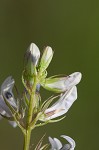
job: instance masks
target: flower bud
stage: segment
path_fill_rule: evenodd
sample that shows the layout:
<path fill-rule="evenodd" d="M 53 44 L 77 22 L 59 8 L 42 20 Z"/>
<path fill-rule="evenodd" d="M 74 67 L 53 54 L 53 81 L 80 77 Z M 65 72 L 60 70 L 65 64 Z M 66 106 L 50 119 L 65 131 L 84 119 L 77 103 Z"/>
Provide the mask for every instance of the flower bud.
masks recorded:
<path fill-rule="evenodd" d="M 33 43 L 31 43 L 27 51 L 25 56 L 26 60 L 26 70 L 28 74 L 29 72 L 30 76 L 31 74 L 32 76 L 35 71 L 35 67 L 37 66 L 40 56 L 40 52 L 38 47 Z"/>
<path fill-rule="evenodd" d="M 37 44 L 31 43 L 28 50 L 30 57 L 31 60 L 34 66 L 35 65 L 36 66 L 40 57 L 40 53 L 39 48 L 35 45 Z"/>
<path fill-rule="evenodd" d="M 51 47 L 47 46 L 44 51 L 42 56 L 40 64 L 40 68 L 41 72 L 42 72 L 47 69 L 47 68 L 49 65 L 51 61 L 53 56 L 53 52 Z"/>

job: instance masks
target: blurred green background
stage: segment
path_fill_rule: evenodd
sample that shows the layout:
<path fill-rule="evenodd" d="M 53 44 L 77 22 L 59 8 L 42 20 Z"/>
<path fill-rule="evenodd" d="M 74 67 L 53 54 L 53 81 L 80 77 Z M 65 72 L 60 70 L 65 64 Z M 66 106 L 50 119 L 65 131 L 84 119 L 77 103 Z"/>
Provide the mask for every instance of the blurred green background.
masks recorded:
<path fill-rule="evenodd" d="M 44 47 L 48 45 L 52 47 L 54 51 L 54 57 L 52 62 L 48 69 L 49 76 L 51 75 L 63 73 L 64 74 L 69 74 L 73 72 L 78 71 L 82 72 L 83 76 L 82 82 L 78 86 L 78 99 L 73 106 L 69 111 L 66 118 L 62 121 L 58 123 L 48 125 L 44 127 L 39 128 L 33 131 L 32 141 L 31 142 L 35 144 L 37 143 L 38 139 L 40 139 L 45 132 L 46 134 L 46 140 L 49 135 L 58 138 L 63 134 L 69 135 L 75 139 L 77 145 L 76 150 L 98 150 L 99 132 L 99 93 L 98 88 L 99 76 L 99 12 L 99 1 L 97 0 L 56 0 L 15 0 L 17 1 L 9 0 L 0 0 L 0 84 L 7 76 L 11 75 L 16 79 L 16 84 L 20 90 L 22 90 L 21 79 L 21 75 L 23 67 L 23 57 L 26 50 L 30 43 L 33 42 L 37 44 L 41 51 Z M 22 150 L 23 135 L 20 132 L 19 128 L 14 129 L 3 119 L 0 123 L 0 150 Z"/>

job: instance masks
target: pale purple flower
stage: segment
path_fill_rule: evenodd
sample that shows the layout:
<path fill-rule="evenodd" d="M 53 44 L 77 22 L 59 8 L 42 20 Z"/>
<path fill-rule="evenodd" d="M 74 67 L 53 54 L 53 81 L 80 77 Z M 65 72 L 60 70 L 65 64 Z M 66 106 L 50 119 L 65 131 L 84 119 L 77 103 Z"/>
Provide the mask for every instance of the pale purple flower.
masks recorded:
<path fill-rule="evenodd" d="M 8 77 L 3 83 L 1 86 L 0 102 L 0 111 L 1 115 L 3 115 L 7 117 L 12 117 L 12 114 L 10 110 L 6 104 L 4 100 L 4 97 L 14 109 L 17 110 L 17 106 L 16 101 L 12 92 L 13 87 L 15 82 L 13 78 L 12 80 L 12 77 Z M 9 121 L 10 124 L 14 127 L 16 127 L 16 122 L 14 121 Z"/>
<path fill-rule="evenodd" d="M 70 146 L 70 149 L 68 150 L 74 150 L 74 149 L 76 145 L 75 141 L 70 137 L 65 135 L 61 135 L 61 137 L 62 137 L 68 141 L 69 142 L 68 147 Z M 63 148 L 62 150 L 66 150 L 64 148 L 65 148 L 67 144 L 65 144 Z"/>
<path fill-rule="evenodd" d="M 50 136 L 49 138 L 49 140 L 51 147 L 51 149 L 49 150 L 60 150 L 62 147 L 62 143 L 60 142 L 61 141 L 56 138 L 53 138 L 53 140 Z"/>
<path fill-rule="evenodd" d="M 56 138 L 53 138 L 49 137 L 49 142 L 51 146 L 50 150 L 74 150 L 74 149 L 76 145 L 74 140 L 70 137 L 65 135 L 61 135 L 61 137 L 62 137 L 68 141 L 68 144 L 64 144 L 64 145 L 60 142 L 61 141 Z"/>

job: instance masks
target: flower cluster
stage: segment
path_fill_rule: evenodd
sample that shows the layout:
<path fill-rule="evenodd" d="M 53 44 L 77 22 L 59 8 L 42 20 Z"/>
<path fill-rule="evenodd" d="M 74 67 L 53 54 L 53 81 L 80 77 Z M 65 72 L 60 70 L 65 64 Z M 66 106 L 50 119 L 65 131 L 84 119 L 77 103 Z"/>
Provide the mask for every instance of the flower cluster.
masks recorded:
<path fill-rule="evenodd" d="M 15 88 L 15 83 L 14 79 L 11 78 L 13 77 L 8 77 L 3 83 L 1 86 L 0 103 L 0 118 L 4 117 L 5 118 L 6 118 L 13 127 L 19 126 L 22 130 L 25 136 L 27 136 L 28 130 L 30 131 L 34 129 L 36 127 L 45 125 L 48 123 L 56 122 L 59 121 L 65 117 L 56 120 L 52 120 L 58 117 L 62 116 L 67 113 L 67 112 L 70 108 L 77 98 L 77 86 L 76 86 L 80 81 L 82 76 L 80 72 L 75 72 L 67 76 L 56 75 L 51 77 L 47 77 L 47 69 L 53 57 L 54 52 L 53 52 L 52 48 L 48 46 L 45 49 L 40 59 L 40 52 L 38 47 L 33 43 L 29 46 L 29 47 L 25 54 L 24 69 L 22 75 L 22 82 L 24 86 L 24 90 L 23 94 L 21 98 L 19 97 L 15 98 L 13 93 L 12 90 L 14 86 Z M 61 135 L 63 136 L 60 136 L 64 138 L 71 144 L 66 145 L 68 144 L 62 146 L 61 142 L 58 139 L 49 137 L 49 141 L 51 145 L 51 150 L 73 150 L 75 147 L 75 142 L 70 137 Z M 50 97 L 46 100 L 42 102 L 42 98 L 40 94 L 40 87 L 42 87 L 47 90 L 51 91 L 56 94 L 55 95 Z M 55 101 L 52 105 L 50 104 L 54 101 Z"/>

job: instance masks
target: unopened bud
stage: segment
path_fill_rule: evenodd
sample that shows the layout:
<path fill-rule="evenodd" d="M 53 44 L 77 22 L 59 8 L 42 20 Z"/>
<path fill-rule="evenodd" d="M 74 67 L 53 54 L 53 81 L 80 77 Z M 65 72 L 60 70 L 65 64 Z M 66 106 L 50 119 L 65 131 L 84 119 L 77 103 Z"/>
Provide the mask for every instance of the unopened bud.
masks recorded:
<path fill-rule="evenodd" d="M 28 50 L 29 54 L 30 59 L 29 57 L 30 60 L 31 58 L 31 63 L 32 61 L 33 65 L 37 65 L 38 61 L 40 57 L 40 53 L 39 48 L 35 45 L 37 44 L 31 43 Z"/>
<path fill-rule="evenodd" d="M 28 74 L 32 75 L 35 71 L 35 67 L 37 66 L 40 56 L 40 52 L 38 47 L 33 43 L 31 43 L 27 51 L 25 56 L 26 62 L 26 70 Z"/>
<path fill-rule="evenodd" d="M 53 51 L 51 47 L 47 46 L 44 51 L 41 59 L 40 65 L 40 69 L 43 73 L 44 70 L 46 70 L 50 63 L 52 59 L 53 55 Z"/>

